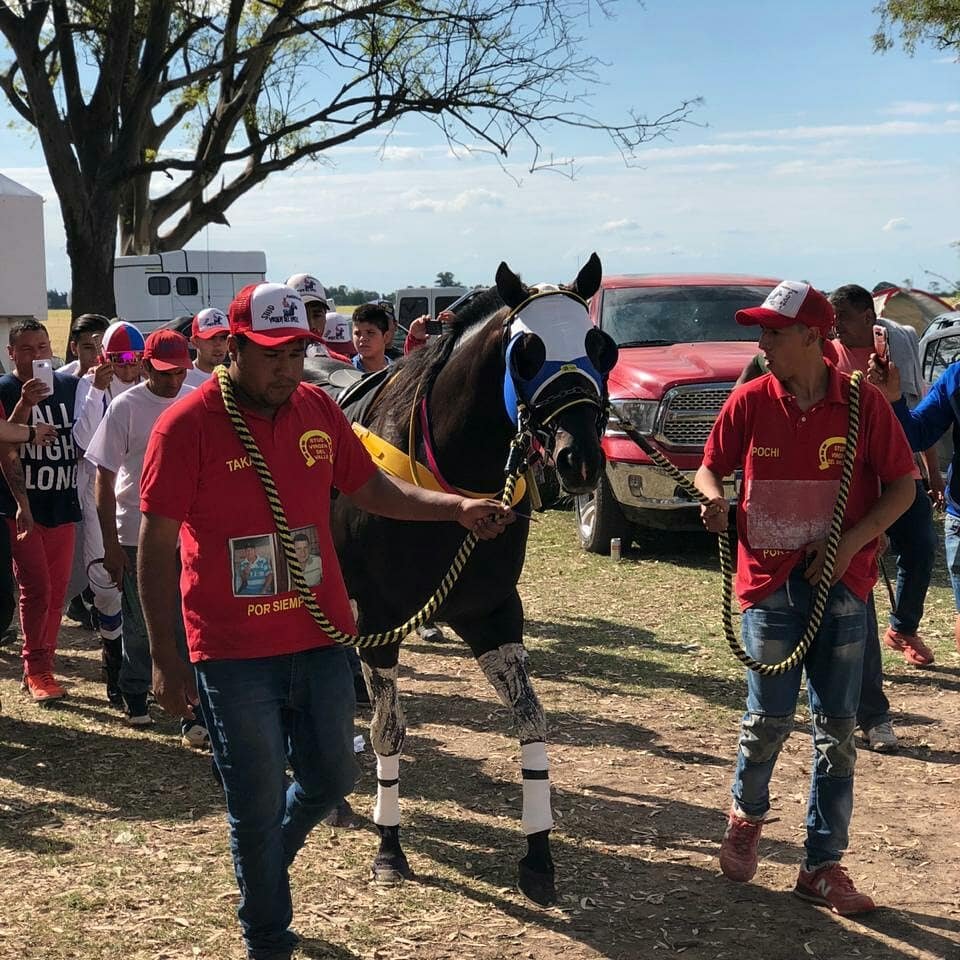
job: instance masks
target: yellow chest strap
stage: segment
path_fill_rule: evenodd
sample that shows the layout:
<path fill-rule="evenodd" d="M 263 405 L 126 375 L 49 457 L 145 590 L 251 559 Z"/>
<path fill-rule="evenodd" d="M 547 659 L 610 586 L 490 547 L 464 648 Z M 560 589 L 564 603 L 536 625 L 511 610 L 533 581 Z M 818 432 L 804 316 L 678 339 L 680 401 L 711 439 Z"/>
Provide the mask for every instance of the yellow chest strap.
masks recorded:
<path fill-rule="evenodd" d="M 358 423 L 352 423 L 352 429 L 377 465 L 388 474 L 436 492 L 448 492 L 426 466 L 417 461 L 416 466 L 418 476 L 414 479 L 408 455 Z M 465 497 L 473 499 L 499 499 L 500 492 L 483 493 L 456 488 L 458 493 Z M 526 491 L 525 479 L 521 476 L 517 483 L 510 506 L 515 506 L 524 498 Z"/>

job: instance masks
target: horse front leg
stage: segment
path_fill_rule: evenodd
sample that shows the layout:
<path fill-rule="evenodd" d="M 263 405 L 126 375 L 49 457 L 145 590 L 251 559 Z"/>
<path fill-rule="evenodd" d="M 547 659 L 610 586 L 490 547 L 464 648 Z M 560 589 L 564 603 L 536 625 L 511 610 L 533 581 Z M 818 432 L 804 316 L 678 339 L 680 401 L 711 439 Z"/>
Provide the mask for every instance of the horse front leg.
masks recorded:
<path fill-rule="evenodd" d="M 550 800 L 549 765 L 546 748 L 546 723 L 544 711 L 533 689 L 527 669 L 527 652 L 522 643 L 507 643 L 478 656 L 478 663 L 501 700 L 511 710 L 520 741 L 523 802 L 522 811 L 522 826 L 527 839 L 527 853 L 519 862 L 518 884 L 521 891 L 534 902 L 546 906 L 556 902 L 555 873 L 549 842 L 549 835 L 553 822 Z"/>
<path fill-rule="evenodd" d="M 391 666 L 380 666 L 363 660 L 362 666 L 371 701 L 373 712 L 370 729 L 371 742 L 377 759 L 377 797 L 373 816 L 380 838 L 379 849 L 372 866 L 372 874 L 375 881 L 386 884 L 397 884 L 414 876 L 400 844 L 399 761 L 405 735 L 405 720 L 399 699 L 398 678 L 398 666 L 395 655 Z"/>

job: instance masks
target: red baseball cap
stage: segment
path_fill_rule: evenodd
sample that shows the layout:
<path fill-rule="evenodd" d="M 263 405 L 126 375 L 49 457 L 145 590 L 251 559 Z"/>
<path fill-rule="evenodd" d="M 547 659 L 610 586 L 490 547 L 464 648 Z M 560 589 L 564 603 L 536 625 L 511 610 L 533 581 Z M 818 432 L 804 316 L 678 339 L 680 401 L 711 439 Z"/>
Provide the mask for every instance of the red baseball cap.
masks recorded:
<path fill-rule="evenodd" d="M 291 287 L 283 284 L 265 282 L 244 287 L 231 302 L 229 309 L 230 332 L 234 335 L 244 335 L 260 346 L 271 347 L 281 346 L 300 339 L 317 341 L 322 339 L 310 330 L 303 300 L 300 294 Z"/>
<path fill-rule="evenodd" d="M 191 333 L 193 337 L 201 339 L 209 339 L 220 334 L 229 333 L 229 320 L 225 313 L 216 308 L 207 308 L 198 312 L 194 317 L 192 322 Z"/>
<path fill-rule="evenodd" d="M 737 311 L 735 320 L 742 325 L 757 325 L 772 329 L 783 329 L 796 324 L 800 324 L 819 330 L 825 339 L 835 324 L 834 309 L 826 297 L 808 283 L 795 281 L 782 281 L 767 297 L 762 305 Z"/>
<path fill-rule="evenodd" d="M 153 332 L 146 337 L 143 359 L 149 360 L 154 368 L 162 372 L 166 372 L 177 369 L 189 369 L 192 365 L 186 338 L 172 330 L 158 330 Z"/>

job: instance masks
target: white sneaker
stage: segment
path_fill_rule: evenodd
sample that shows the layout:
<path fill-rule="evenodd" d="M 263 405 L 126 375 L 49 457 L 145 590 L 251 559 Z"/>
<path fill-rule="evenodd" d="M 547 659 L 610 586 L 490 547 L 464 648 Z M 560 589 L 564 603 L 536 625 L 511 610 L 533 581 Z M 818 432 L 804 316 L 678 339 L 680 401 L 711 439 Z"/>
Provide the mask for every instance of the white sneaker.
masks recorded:
<path fill-rule="evenodd" d="M 207 729 L 200 723 L 194 723 L 182 731 L 181 742 L 183 746 L 191 749 L 200 750 L 208 748 L 210 744 L 210 739 Z"/>
<path fill-rule="evenodd" d="M 890 721 L 883 721 L 873 726 L 864 732 L 865 737 L 870 749 L 876 752 L 895 752 L 898 748 L 898 740 L 894 732 Z"/>

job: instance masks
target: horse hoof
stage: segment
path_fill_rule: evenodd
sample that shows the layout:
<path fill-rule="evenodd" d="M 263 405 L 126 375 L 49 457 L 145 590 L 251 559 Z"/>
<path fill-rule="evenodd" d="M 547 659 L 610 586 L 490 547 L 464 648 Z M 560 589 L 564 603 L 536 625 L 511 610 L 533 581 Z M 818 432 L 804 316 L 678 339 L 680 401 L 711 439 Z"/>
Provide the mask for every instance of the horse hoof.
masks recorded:
<path fill-rule="evenodd" d="M 388 857 L 378 856 L 373 865 L 371 872 L 374 882 L 384 885 L 400 885 L 406 880 L 414 879 L 414 874 L 407 861 L 405 856 L 401 853 L 399 857 L 395 856 Z"/>
<path fill-rule="evenodd" d="M 327 816 L 323 818 L 322 823 L 326 826 L 333 828 L 348 829 L 358 829 L 361 825 L 361 821 L 355 813 L 348 801 L 343 799 Z"/>
<path fill-rule="evenodd" d="M 528 899 L 541 906 L 550 906 L 557 902 L 553 868 L 546 872 L 532 869 L 525 861 L 520 859 L 518 885 L 520 890 Z"/>

